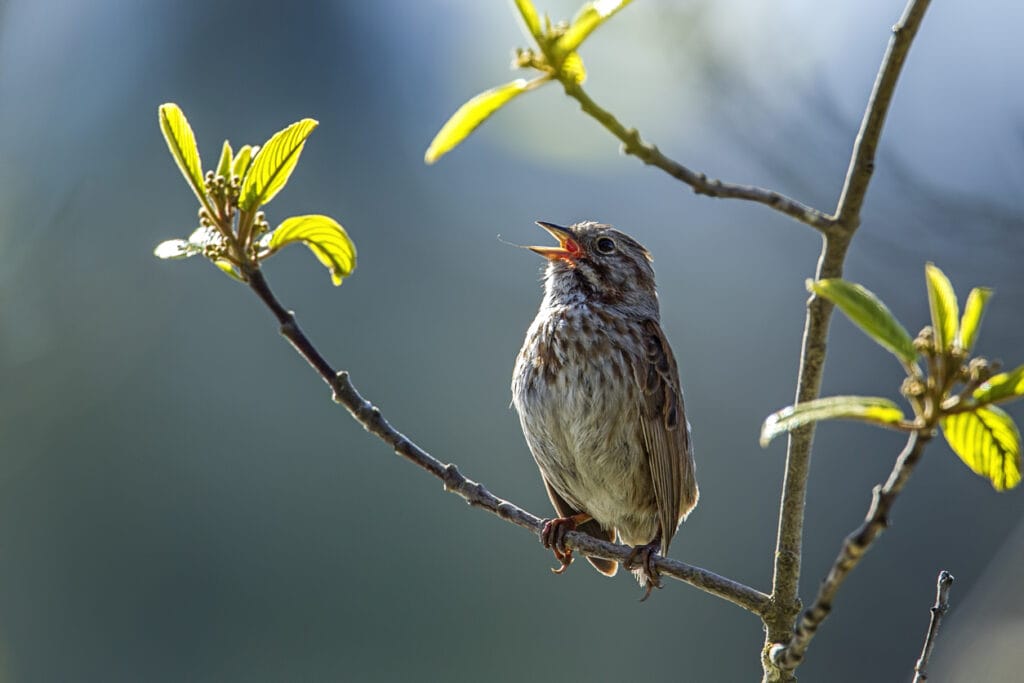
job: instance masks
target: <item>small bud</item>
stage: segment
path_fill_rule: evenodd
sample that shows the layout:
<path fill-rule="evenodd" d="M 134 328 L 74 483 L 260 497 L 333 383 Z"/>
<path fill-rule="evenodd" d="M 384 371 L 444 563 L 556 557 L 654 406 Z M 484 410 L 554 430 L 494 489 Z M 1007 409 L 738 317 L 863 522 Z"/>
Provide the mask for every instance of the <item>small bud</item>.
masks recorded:
<path fill-rule="evenodd" d="M 935 349 L 934 340 L 934 332 L 932 326 L 925 326 L 913 342 L 914 349 L 922 354 L 929 355 L 933 354 Z"/>
<path fill-rule="evenodd" d="M 901 388 L 901 393 L 908 398 L 921 398 L 925 393 L 926 388 L 924 383 L 920 379 L 912 377 L 907 377 L 903 382 Z"/>
<path fill-rule="evenodd" d="M 977 384 L 987 381 L 993 375 L 993 369 L 988 360 L 982 357 L 976 357 L 969 362 L 968 367 L 968 374 L 970 382 Z"/>

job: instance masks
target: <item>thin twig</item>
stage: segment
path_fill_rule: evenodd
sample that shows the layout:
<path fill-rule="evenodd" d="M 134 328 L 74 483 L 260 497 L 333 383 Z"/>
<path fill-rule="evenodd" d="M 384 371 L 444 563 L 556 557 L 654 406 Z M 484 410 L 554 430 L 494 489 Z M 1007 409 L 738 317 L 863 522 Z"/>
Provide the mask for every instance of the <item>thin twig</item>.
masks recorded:
<path fill-rule="evenodd" d="M 927 669 L 941 622 L 949 607 L 949 592 L 955 578 L 947 571 L 943 570 L 938 574 L 935 605 L 930 609 L 931 615 L 929 626 L 921 655 L 915 665 L 913 683 L 925 683 L 928 677 Z"/>
<path fill-rule="evenodd" d="M 377 408 L 364 398 L 353 385 L 347 372 L 337 372 L 314 346 L 298 324 L 293 313 L 282 306 L 259 270 L 249 269 L 244 273 L 249 285 L 280 323 L 280 332 L 331 388 L 336 402 L 344 406 L 366 430 L 391 446 L 395 452 L 443 481 L 445 490 L 459 495 L 472 506 L 487 510 L 504 520 L 538 534 L 544 525 L 544 520 L 493 494 L 482 485 L 467 478 L 459 472 L 455 465 L 443 463 L 432 456 L 392 426 Z M 745 585 L 701 568 L 657 555 L 654 561 L 660 575 L 673 577 L 733 603 L 755 614 L 761 614 L 768 602 L 768 595 Z M 632 548 L 600 540 L 580 532 L 570 532 L 567 536 L 567 545 L 586 555 L 621 562 L 631 559 Z"/>
<path fill-rule="evenodd" d="M 569 78 L 563 78 L 562 83 L 567 95 L 578 101 L 582 110 L 596 120 L 623 143 L 623 152 L 638 158 L 646 164 L 659 168 L 675 178 L 692 187 L 697 194 L 713 197 L 738 199 L 764 204 L 826 234 L 836 225 L 833 218 L 816 209 L 775 191 L 753 186 L 735 184 L 708 177 L 681 164 L 666 156 L 654 145 L 644 140 L 636 129 L 626 127 L 612 114 L 598 105 L 582 88 L 578 83 Z"/>
<path fill-rule="evenodd" d="M 835 595 L 847 576 L 857 565 L 876 539 L 888 526 L 891 507 L 905 485 L 931 437 L 929 432 L 912 433 L 884 485 L 875 486 L 870 507 L 863 523 L 846 537 L 837 557 L 820 587 L 815 601 L 804 613 L 792 639 L 787 646 L 777 645 L 769 652 L 773 663 L 785 670 L 792 670 L 801 662 L 808 646 L 822 623 L 830 612 Z"/>
<path fill-rule="evenodd" d="M 850 241 L 860 222 L 860 213 L 873 172 L 877 146 L 900 72 L 930 0 L 909 0 L 901 19 L 895 26 L 876 78 L 854 146 L 846 178 L 838 201 L 833 228 L 824 233 L 822 251 L 816 271 L 816 278 L 840 277 Z M 766 655 L 788 640 L 801 605 L 798 597 L 806 490 L 814 428 L 812 424 L 792 432 L 789 438 L 773 575 L 772 601 L 764 619 L 766 630 Z M 808 301 L 796 398 L 797 403 L 815 399 L 819 396 L 832 304 L 813 294 Z M 774 658 L 765 657 L 763 661 L 766 681 L 794 681 L 790 668 L 772 670 Z"/>

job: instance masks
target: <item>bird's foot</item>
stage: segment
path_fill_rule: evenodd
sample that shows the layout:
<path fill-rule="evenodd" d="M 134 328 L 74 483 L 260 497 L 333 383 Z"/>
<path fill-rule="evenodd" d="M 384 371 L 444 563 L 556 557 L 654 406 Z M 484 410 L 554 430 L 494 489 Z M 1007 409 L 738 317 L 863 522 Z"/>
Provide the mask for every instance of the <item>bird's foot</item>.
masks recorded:
<path fill-rule="evenodd" d="M 546 520 L 540 533 L 540 541 L 545 548 L 551 549 L 555 557 L 560 563 L 560 567 L 551 569 L 553 573 L 562 574 L 573 561 L 573 553 L 572 548 L 566 547 L 565 542 L 567 533 L 576 529 L 579 525 L 588 521 L 592 518 L 584 513 Z"/>
<path fill-rule="evenodd" d="M 640 601 L 648 600 L 653 588 L 662 588 L 662 584 L 656 567 L 653 561 L 654 556 L 660 549 L 660 539 L 656 539 L 650 543 L 634 547 L 623 565 L 626 569 L 634 572 L 641 586 L 645 588 L 645 592 Z"/>

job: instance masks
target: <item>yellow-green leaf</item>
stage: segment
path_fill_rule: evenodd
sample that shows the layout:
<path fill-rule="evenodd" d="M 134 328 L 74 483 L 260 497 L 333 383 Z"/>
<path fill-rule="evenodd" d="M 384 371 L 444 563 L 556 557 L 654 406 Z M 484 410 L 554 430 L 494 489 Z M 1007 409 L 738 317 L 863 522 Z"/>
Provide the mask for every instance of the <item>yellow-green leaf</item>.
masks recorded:
<path fill-rule="evenodd" d="M 994 376 L 977 388 L 972 395 L 973 399 L 980 404 L 999 402 L 1024 396 L 1024 364 L 1010 371 L 1001 373 Z"/>
<path fill-rule="evenodd" d="M 293 242 L 302 242 L 311 250 L 321 263 L 329 269 L 334 285 L 340 285 L 344 277 L 349 276 L 356 266 L 356 249 L 343 227 L 331 218 L 323 215 L 306 215 L 287 218 L 272 232 L 265 238 L 268 255 Z"/>
<path fill-rule="evenodd" d="M 590 34 L 614 14 L 629 4 L 633 0 L 594 0 L 583 5 L 568 28 L 555 44 L 555 52 L 558 56 L 567 55 L 575 51 Z"/>
<path fill-rule="evenodd" d="M 436 135 L 426 151 L 424 159 L 427 164 L 432 164 L 463 141 L 467 137 L 482 123 L 496 111 L 515 97 L 530 89 L 535 81 L 530 82 L 524 79 L 518 79 L 509 83 L 493 88 L 474 97 L 461 106 L 448 120 Z"/>
<path fill-rule="evenodd" d="M 982 287 L 972 289 L 967 299 L 961 321 L 956 344 L 962 349 L 969 352 L 975 343 L 986 306 L 993 293 L 991 289 Z"/>
<path fill-rule="evenodd" d="M 945 351 L 949 350 L 957 337 L 959 322 L 959 308 L 954 290 L 949 280 L 941 270 L 932 263 L 927 263 L 926 268 L 926 279 L 930 309 L 935 338 L 936 347 L 940 350 Z"/>
<path fill-rule="evenodd" d="M 572 52 L 566 56 L 562 63 L 561 68 L 562 73 L 568 75 L 578 86 L 585 82 L 587 74 L 582 60 L 577 52 Z"/>
<path fill-rule="evenodd" d="M 852 321 L 879 344 L 906 362 L 913 362 L 918 356 L 908 332 L 898 321 L 881 300 L 868 290 L 860 285 L 836 278 L 815 281 L 807 280 L 808 290 L 834 303 Z"/>
<path fill-rule="evenodd" d="M 763 423 L 760 438 L 760 445 L 765 448 L 776 436 L 813 422 L 831 419 L 843 419 L 864 421 L 885 426 L 891 426 L 900 423 L 904 418 L 902 410 L 890 400 L 878 397 L 848 396 L 837 396 L 813 400 L 785 408 L 767 417 Z"/>
<path fill-rule="evenodd" d="M 1021 480 L 1020 434 L 1013 420 L 999 408 L 989 405 L 972 412 L 959 413 L 942 418 L 941 425 L 944 436 L 952 449 L 973 472 L 988 479 L 998 492 L 1014 488 Z"/>
<path fill-rule="evenodd" d="M 245 211 L 253 210 L 270 202 L 275 195 L 283 188 L 297 163 L 306 139 L 319 123 L 315 120 L 307 118 L 295 123 L 276 133 L 265 143 L 256 155 L 241 187 L 238 206 Z"/>
<path fill-rule="evenodd" d="M 530 35 L 540 44 L 543 36 L 539 16 L 531 0 L 514 0 L 516 6 L 527 30 Z"/>
<path fill-rule="evenodd" d="M 222 259 L 213 260 L 215 266 L 233 279 L 240 282 L 244 282 L 244 279 L 238 271 L 235 265 L 229 261 Z"/>
<path fill-rule="evenodd" d="M 235 156 L 232 165 L 232 174 L 242 180 L 245 178 L 246 173 L 250 167 L 253 154 L 258 152 L 259 146 L 244 145 Z"/>
<path fill-rule="evenodd" d="M 180 169 L 199 200 L 203 202 L 206 196 L 205 185 L 200 157 L 193 131 L 181 109 L 175 103 L 165 103 L 160 106 L 158 111 L 160 127 L 170 151 Z"/>
<path fill-rule="evenodd" d="M 222 152 L 217 169 L 216 174 L 230 181 L 233 156 L 231 145 L 228 140 L 225 140 L 222 148 Z"/>

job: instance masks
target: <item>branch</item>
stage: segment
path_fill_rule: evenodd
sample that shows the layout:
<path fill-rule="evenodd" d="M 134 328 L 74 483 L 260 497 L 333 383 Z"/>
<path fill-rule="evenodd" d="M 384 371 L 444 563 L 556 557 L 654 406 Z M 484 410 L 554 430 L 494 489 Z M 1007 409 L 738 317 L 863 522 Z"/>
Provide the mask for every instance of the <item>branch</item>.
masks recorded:
<path fill-rule="evenodd" d="M 943 570 L 938 574 L 936 600 L 935 605 L 930 609 L 931 617 L 922 653 L 915 666 L 915 676 L 912 683 L 924 683 L 928 677 L 926 670 L 934 647 L 941 621 L 949 607 L 949 592 L 955 578 L 947 571 Z"/>
<path fill-rule="evenodd" d="M 879 69 L 852 152 L 850 165 L 837 206 L 834 229 L 825 232 L 822 251 L 816 271 L 816 279 L 841 277 L 846 253 L 853 235 L 860 223 L 860 213 L 873 171 L 875 154 L 886 116 L 900 72 L 930 0 L 909 0 L 902 17 L 893 28 L 893 33 Z M 766 628 L 766 653 L 776 650 L 789 639 L 794 620 L 800 609 L 798 594 L 806 490 L 814 428 L 812 424 L 791 433 L 788 444 L 773 576 L 772 602 L 764 617 Z M 832 304 L 813 294 L 808 301 L 796 398 L 797 403 L 815 399 L 819 396 Z M 770 672 L 777 681 L 792 680 L 791 668 Z M 774 662 L 772 658 L 763 661 L 767 673 Z"/>
<path fill-rule="evenodd" d="M 752 186 L 734 184 L 708 178 L 704 173 L 696 172 L 664 155 L 656 146 L 644 140 L 635 128 L 627 128 L 610 113 L 591 99 L 578 83 L 569 78 L 563 78 L 561 82 L 567 95 L 578 101 L 583 112 L 591 116 L 623 143 L 623 151 L 638 158 L 646 164 L 659 168 L 675 178 L 692 187 L 695 193 L 712 197 L 739 199 L 763 204 L 827 234 L 837 224 L 833 218 L 816 209 L 775 191 Z"/>
<path fill-rule="evenodd" d="M 820 625 L 831 611 L 833 599 L 846 577 L 857 565 L 879 535 L 887 528 L 890 510 L 896 498 L 905 485 L 931 437 L 930 433 L 912 433 L 884 485 L 876 486 L 873 491 L 872 501 L 864 522 L 846 538 L 837 557 L 823 582 L 813 605 L 804 612 L 796 631 L 788 645 L 777 645 L 769 652 L 772 662 L 783 669 L 792 670 L 801 662 L 808 646 Z"/>
<path fill-rule="evenodd" d="M 271 290 L 261 271 L 250 267 L 244 274 L 250 287 L 271 311 L 280 324 L 280 332 L 328 385 L 332 389 L 334 401 L 344 406 L 366 430 L 391 446 L 395 452 L 441 480 L 446 491 L 459 495 L 472 506 L 484 509 L 504 520 L 538 534 L 543 526 L 544 520 L 493 494 L 482 485 L 467 478 L 454 465 L 442 463 L 397 430 L 385 419 L 381 412 L 359 393 L 345 371 L 337 372 L 320 353 L 299 326 L 293 313 L 282 306 Z M 735 604 L 755 614 L 761 614 L 769 602 L 768 596 L 748 586 L 695 566 L 656 555 L 654 562 L 661 576 L 670 576 Z M 633 548 L 600 540 L 581 532 L 568 532 L 567 545 L 586 555 L 622 562 L 630 559 Z"/>

